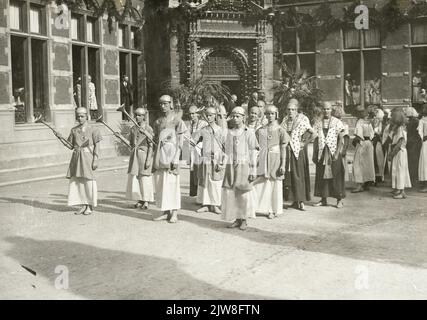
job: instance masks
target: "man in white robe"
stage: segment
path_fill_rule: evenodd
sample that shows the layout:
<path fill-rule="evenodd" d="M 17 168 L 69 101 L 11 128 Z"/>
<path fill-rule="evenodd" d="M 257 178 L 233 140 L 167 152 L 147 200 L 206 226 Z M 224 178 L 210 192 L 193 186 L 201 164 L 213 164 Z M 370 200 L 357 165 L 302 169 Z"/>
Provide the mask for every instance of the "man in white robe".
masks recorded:
<path fill-rule="evenodd" d="M 254 130 L 245 126 L 244 122 L 245 118 L 244 108 L 240 107 L 235 107 L 232 112 L 231 117 L 233 121 L 233 128 L 228 130 L 225 141 L 225 153 L 227 157 L 222 193 L 222 218 L 227 221 L 235 221 L 228 227 L 233 228 L 239 228 L 242 230 L 247 230 L 247 219 L 251 217 L 255 217 L 256 199 L 251 192 L 254 188 L 253 183 L 256 177 L 256 151 L 257 144 Z"/>
<path fill-rule="evenodd" d="M 197 141 L 202 140 L 202 154 L 200 158 L 198 182 L 199 182 L 197 197 L 197 202 L 202 204 L 202 207 L 197 210 L 198 213 L 210 211 L 221 215 L 220 205 L 221 207 L 221 191 L 224 174 L 224 170 L 225 156 L 224 151 L 225 130 L 215 123 L 217 112 L 215 108 L 209 107 L 206 111 L 206 118 L 208 125 L 201 129 L 193 138 Z"/>
<path fill-rule="evenodd" d="M 167 220 L 171 223 L 176 223 L 178 220 L 178 211 L 181 207 L 181 197 L 179 167 L 179 159 L 183 143 L 184 135 L 187 130 L 186 126 L 179 114 L 174 111 L 171 97 L 167 95 L 160 96 L 160 107 L 163 115 L 154 122 L 154 140 L 156 144 L 156 149 L 153 166 L 156 192 L 155 198 L 156 204 L 164 214 L 154 219 L 156 221 Z"/>

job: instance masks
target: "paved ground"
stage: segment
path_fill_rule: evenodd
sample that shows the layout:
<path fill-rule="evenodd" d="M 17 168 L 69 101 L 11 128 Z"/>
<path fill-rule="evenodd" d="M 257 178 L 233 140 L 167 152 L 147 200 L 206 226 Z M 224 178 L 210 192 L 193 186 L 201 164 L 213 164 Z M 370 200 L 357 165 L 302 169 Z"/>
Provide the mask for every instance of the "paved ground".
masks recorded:
<path fill-rule="evenodd" d="M 369 193 L 349 194 L 342 209 L 309 207 L 305 213 L 288 208 L 284 215 L 272 221 L 261 216 L 249 221 L 250 228 L 245 232 L 227 229 L 219 216 L 210 213 L 198 214 L 193 211 L 196 207 L 194 200 L 188 197 L 188 171 L 182 177 L 183 205 L 179 223 L 172 225 L 165 222 L 153 222 L 152 217 L 160 214 L 154 207 L 146 212 L 129 208 L 129 203 L 124 200 L 125 170 L 99 172 L 98 182 L 100 203 L 97 212 L 90 216 L 74 216 L 72 209 L 66 207 L 67 182 L 64 178 L 10 186 L 0 188 L 0 298 L 41 299 L 293 299 L 427 299 L 427 196 L 410 191 L 407 200 L 392 200 L 386 187 L 372 189 Z"/>

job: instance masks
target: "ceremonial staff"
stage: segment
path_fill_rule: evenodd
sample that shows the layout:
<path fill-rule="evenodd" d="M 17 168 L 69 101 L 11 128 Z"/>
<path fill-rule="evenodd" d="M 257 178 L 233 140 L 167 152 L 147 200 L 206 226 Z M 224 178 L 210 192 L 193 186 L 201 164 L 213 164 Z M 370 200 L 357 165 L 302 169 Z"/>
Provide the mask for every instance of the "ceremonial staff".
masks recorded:
<path fill-rule="evenodd" d="M 126 145 L 130 148 L 132 148 L 130 144 L 120 133 L 115 131 L 107 124 L 102 120 L 103 116 L 102 115 L 96 119 L 96 122 L 99 122 L 105 125 L 109 130 L 113 132 L 114 136 L 116 136 L 118 138 Z"/>
<path fill-rule="evenodd" d="M 151 137 L 152 136 L 139 125 L 138 124 L 127 112 L 125 109 L 125 105 L 123 104 L 116 110 L 122 112 L 135 124 L 141 133 L 145 135 L 148 141 L 154 145 L 156 145 L 156 144 Z"/>
<path fill-rule="evenodd" d="M 204 113 L 201 112 L 206 108 L 204 106 L 196 112 L 200 113 L 204 121 L 205 120 L 207 122 L 208 126 L 212 129 L 213 135 L 215 140 L 221 148 L 224 153 L 225 153 L 225 145 L 219 141 L 216 135 L 215 134 L 214 128 L 212 126 L 208 121 Z"/>
<path fill-rule="evenodd" d="M 45 125 L 52 130 L 54 134 L 68 149 L 73 150 L 73 145 L 67 140 L 57 131 L 49 125 L 49 124 L 42 120 L 42 115 L 37 116 L 39 117 L 35 117 L 35 123 L 41 123 Z"/>

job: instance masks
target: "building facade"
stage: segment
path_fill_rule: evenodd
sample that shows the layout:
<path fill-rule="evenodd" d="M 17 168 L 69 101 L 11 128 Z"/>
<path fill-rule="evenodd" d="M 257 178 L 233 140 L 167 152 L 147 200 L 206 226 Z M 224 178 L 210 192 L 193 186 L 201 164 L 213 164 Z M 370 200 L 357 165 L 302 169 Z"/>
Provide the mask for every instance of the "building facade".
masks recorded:
<path fill-rule="evenodd" d="M 254 91 L 263 91 L 269 101 L 273 99 L 275 81 L 283 81 L 283 66 L 308 77 L 315 77 L 317 85 L 324 93 L 324 99 L 346 107 L 349 112 L 357 106 L 380 105 L 386 108 L 409 105 L 413 103 L 417 106 L 426 99 L 427 51 L 427 7 L 425 3 L 416 4 L 408 1 L 362 1 L 369 11 L 371 24 L 365 29 L 357 29 L 353 20 L 342 23 L 344 15 L 351 16 L 360 1 L 292 1 L 282 0 L 246 1 L 197 0 L 188 1 L 198 14 L 188 19 L 188 28 L 183 31 L 173 27 L 166 31 L 170 37 L 162 43 L 169 46 L 165 55 L 158 58 L 170 68 L 162 74 L 176 84 L 187 82 L 198 77 L 203 77 L 224 84 L 240 97 L 247 95 Z M 328 30 L 327 34 L 319 35 L 319 27 L 304 28 L 287 25 L 286 19 L 281 20 L 282 25 L 277 24 L 277 17 L 281 15 L 288 17 L 290 11 L 295 14 L 288 19 L 301 19 L 301 23 L 325 4 L 331 12 L 331 18 L 341 21 L 340 26 Z M 390 28 L 371 23 L 373 18 L 382 10 L 383 17 L 388 17 Z M 392 23 L 394 10 L 399 10 L 405 20 L 398 24 Z M 182 5 L 182 1 L 168 1 L 169 8 Z M 248 12 L 253 17 L 248 24 Z M 153 85 L 156 90 L 161 90 L 159 86 Z"/>
<path fill-rule="evenodd" d="M 84 1 L 78 6 L 56 5 L 55 1 L 35 0 L 8 0 L 0 2 L 0 123 L 0 169 L 9 171 L 35 168 L 68 162 L 70 154 L 55 137 L 49 128 L 40 123 L 34 123 L 35 117 L 40 116 L 53 127 L 66 137 L 75 123 L 75 110 L 78 105 L 89 109 L 93 125 L 99 126 L 104 138 L 101 145 L 101 157 L 117 156 L 117 146 L 113 136 L 101 123 L 95 123 L 95 119 L 102 115 L 105 122 L 119 131 L 122 114 L 116 110 L 120 104 L 120 89 L 122 76 L 127 74 L 134 88 L 133 99 L 136 104 L 143 104 L 145 94 L 145 82 L 142 32 L 140 26 L 130 15 L 120 20 L 109 19 L 107 14 L 99 15 L 93 5 L 94 1 Z M 142 1 L 133 1 L 135 5 L 143 6 Z"/>
<path fill-rule="evenodd" d="M 116 0 L 93 1 L 85 0 L 82 5 L 69 7 L 45 0 L 8 0 L 0 2 L 0 147 L 0 170 L 12 171 L 69 162 L 69 153 L 44 125 L 33 121 L 39 114 L 65 137 L 75 124 L 75 107 L 82 106 L 91 110 L 92 122 L 101 115 L 106 122 L 118 131 L 122 125 L 122 113 L 115 111 L 123 101 L 122 78 L 127 75 L 133 88 L 131 93 L 134 106 L 147 105 L 153 121 L 159 108 L 157 98 L 165 92 L 164 83 L 168 82 L 173 88 L 201 77 L 226 86 L 242 100 L 255 91 L 264 92 L 267 101 L 273 101 L 276 83 L 284 81 L 284 68 L 314 78 L 318 87 L 324 92 L 324 99 L 343 106 L 350 113 L 358 106 L 378 105 L 387 108 L 411 105 L 419 106 L 427 100 L 427 4 L 396 0 L 364 1 L 373 17 L 378 11 L 391 12 L 387 28 L 371 23 L 367 29 L 358 30 L 353 20 L 343 24 L 343 16 L 352 14 L 359 1 L 213 0 L 174 1 L 170 0 L 132 0 L 132 6 L 139 12 L 144 12 L 144 24 L 129 15 L 119 20 L 111 19 L 105 12 L 101 17 L 95 7 L 107 2 L 116 4 L 120 11 L 127 2 Z M 319 27 L 301 28 L 302 24 L 325 5 L 330 12 L 329 20 L 340 19 L 339 27 L 329 28 L 320 35 Z M 101 147 L 103 157 L 115 157 L 118 151 L 117 143 L 111 133 L 101 124 L 93 124 L 99 126 L 104 136 Z M 399 23 L 392 22 L 397 9 L 403 20 Z M 191 6 L 191 13 L 181 11 L 183 4 Z"/>

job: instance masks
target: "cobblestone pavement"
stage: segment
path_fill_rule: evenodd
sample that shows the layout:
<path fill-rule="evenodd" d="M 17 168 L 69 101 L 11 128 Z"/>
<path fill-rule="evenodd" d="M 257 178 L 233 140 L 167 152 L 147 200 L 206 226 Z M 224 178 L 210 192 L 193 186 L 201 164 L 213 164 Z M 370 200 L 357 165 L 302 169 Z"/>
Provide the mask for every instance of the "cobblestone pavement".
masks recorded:
<path fill-rule="evenodd" d="M 188 197 L 188 170 L 184 169 L 182 179 L 183 210 L 176 225 L 151 220 L 160 213 L 154 206 L 147 211 L 130 208 L 131 204 L 123 198 L 126 181 L 125 169 L 98 173 L 99 206 L 92 216 L 77 216 L 66 205 L 67 179 L 48 180 L 4 187 L 0 188 L 0 253 L 0 298 L 41 299 L 244 299 L 427 299 L 427 198 L 424 194 L 409 191 L 407 200 L 393 200 L 387 187 L 372 188 L 369 192 L 348 195 L 343 209 L 338 210 L 332 206 L 319 208 L 308 206 L 306 213 L 288 208 L 280 218 L 269 220 L 261 215 L 250 221 L 246 232 L 228 229 L 220 217 L 212 213 L 197 214 L 193 211 L 198 208 L 193 198 Z"/>

